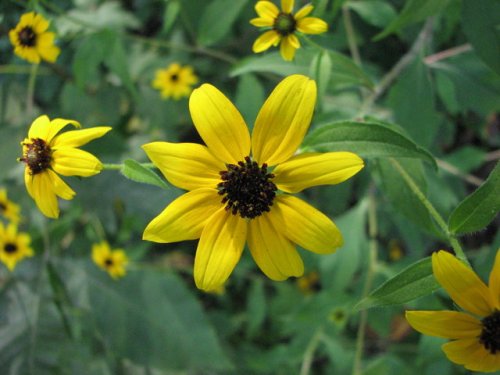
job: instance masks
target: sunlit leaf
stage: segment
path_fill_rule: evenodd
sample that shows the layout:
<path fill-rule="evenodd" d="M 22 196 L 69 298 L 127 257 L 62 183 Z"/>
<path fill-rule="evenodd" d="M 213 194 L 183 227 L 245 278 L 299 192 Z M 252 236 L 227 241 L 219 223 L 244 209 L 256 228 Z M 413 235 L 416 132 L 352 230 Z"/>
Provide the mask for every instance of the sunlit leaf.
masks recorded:
<path fill-rule="evenodd" d="M 121 172 L 124 176 L 134 181 L 154 185 L 160 187 L 168 190 L 169 186 L 162 178 L 149 168 L 142 165 L 138 162 L 132 159 L 124 160 L 123 166 Z"/>

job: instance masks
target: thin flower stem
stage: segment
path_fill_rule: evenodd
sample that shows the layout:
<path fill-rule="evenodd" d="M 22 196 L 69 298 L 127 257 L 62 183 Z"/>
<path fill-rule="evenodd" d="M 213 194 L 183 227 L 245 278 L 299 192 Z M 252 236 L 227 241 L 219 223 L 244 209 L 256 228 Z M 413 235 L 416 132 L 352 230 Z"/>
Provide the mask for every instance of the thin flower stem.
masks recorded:
<path fill-rule="evenodd" d="M 437 163 L 439 167 L 448 172 L 458 177 L 471 184 L 476 186 L 480 186 L 480 185 L 485 182 L 481 179 L 473 175 L 465 173 L 460 170 L 454 166 L 440 159 L 437 159 Z"/>
<path fill-rule="evenodd" d="M 378 234 L 378 228 L 376 212 L 376 202 L 374 188 L 372 187 L 369 192 L 368 222 L 369 238 L 369 262 L 362 294 L 362 299 L 366 297 L 371 290 L 376 268 L 377 268 L 378 246 L 377 238 Z M 355 354 L 352 375 L 360 375 L 362 372 L 362 360 L 364 349 L 365 336 L 368 314 L 368 310 L 367 309 L 360 311 L 360 320 L 357 333 Z"/>
<path fill-rule="evenodd" d="M 124 165 L 125 164 L 119 163 L 103 163 L 103 170 L 119 170 L 123 169 Z M 153 163 L 140 163 L 140 165 L 146 168 L 152 169 L 156 168 Z"/>
<path fill-rule="evenodd" d="M 300 375 L 309 375 L 312 365 L 314 358 L 314 354 L 321 340 L 323 332 L 323 328 L 319 327 L 309 342 L 304 354 L 300 372 Z"/>
<path fill-rule="evenodd" d="M 409 187 L 415 195 L 421 202 L 426 208 L 429 213 L 435 221 L 443 233 L 447 238 L 450 244 L 453 248 L 457 256 L 468 264 L 470 264 L 458 240 L 449 232 L 448 227 L 446 223 L 442 217 L 425 195 L 420 189 L 412 178 L 401 165 L 396 159 L 391 158 L 390 161 L 398 172 L 403 178 Z"/>
<path fill-rule="evenodd" d="M 465 44 L 445 50 L 426 57 L 425 56 L 424 62 L 428 65 L 430 65 L 436 62 L 464 53 L 471 51 L 472 51 L 472 46 L 469 44 Z"/>
<path fill-rule="evenodd" d="M 29 78 L 27 92 L 26 107 L 26 111 L 28 115 L 31 115 L 33 110 L 34 99 L 34 95 L 36 80 L 36 78 L 38 70 L 38 64 L 32 64 Z"/>
<path fill-rule="evenodd" d="M 356 42 L 356 38 L 353 25 L 350 10 L 345 4 L 342 8 L 342 12 L 345 30 L 346 30 L 347 39 L 350 52 L 351 55 L 355 64 L 361 67 L 362 63 L 358 47 Z"/>

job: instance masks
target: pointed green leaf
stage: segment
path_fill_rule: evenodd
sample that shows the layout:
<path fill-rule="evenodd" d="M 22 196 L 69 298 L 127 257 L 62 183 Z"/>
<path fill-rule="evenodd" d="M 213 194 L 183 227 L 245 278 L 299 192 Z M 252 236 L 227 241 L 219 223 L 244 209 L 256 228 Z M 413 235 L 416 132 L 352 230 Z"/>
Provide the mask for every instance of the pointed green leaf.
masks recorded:
<path fill-rule="evenodd" d="M 168 189 L 169 185 L 155 173 L 155 172 L 132 159 L 128 159 L 124 161 L 121 172 L 124 176 L 134 181 L 154 185 L 160 187 L 164 189 Z"/>
<path fill-rule="evenodd" d="M 360 310 L 376 307 L 403 304 L 432 293 L 440 287 L 433 275 L 431 257 L 427 257 L 414 263 L 389 280 L 385 282 L 357 304 L 353 309 Z"/>
<path fill-rule="evenodd" d="M 464 199 L 456 208 L 452 213 L 449 220 L 449 228 L 452 233 L 457 234 L 464 234 L 478 231 L 486 227 L 496 216 L 500 210 L 500 163 L 497 164 L 485 182 L 473 193 Z"/>

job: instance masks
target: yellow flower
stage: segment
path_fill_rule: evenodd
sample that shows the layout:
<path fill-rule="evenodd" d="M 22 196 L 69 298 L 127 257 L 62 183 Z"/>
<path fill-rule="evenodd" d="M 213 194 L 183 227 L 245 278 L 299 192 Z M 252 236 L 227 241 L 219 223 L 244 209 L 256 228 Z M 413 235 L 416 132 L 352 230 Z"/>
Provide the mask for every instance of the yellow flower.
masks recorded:
<path fill-rule="evenodd" d="M 31 240 L 29 235 L 25 233 L 18 233 L 16 225 L 11 223 L 5 227 L 0 221 L 0 259 L 7 267 L 11 271 L 13 271 L 17 263 L 26 257 L 30 257 L 33 256 L 33 251 L 30 245 Z"/>
<path fill-rule="evenodd" d="M 7 192 L 3 187 L 0 191 L 0 215 L 1 215 L 16 225 L 20 220 L 20 213 L 19 215 L 20 208 L 18 205 L 11 201 L 7 198 Z"/>
<path fill-rule="evenodd" d="M 258 1 L 254 7 L 259 17 L 251 20 L 250 22 L 253 26 L 271 28 L 259 37 L 253 44 L 253 53 L 259 53 L 265 51 L 271 47 L 280 44 L 280 52 L 283 59 L 289 61 L 293 60 L 296 49 L 300 48 L 300 43 L 295 32 L 306 34 L 319 34 L 327 31 L 328 27 L 327 23 L 320 19 L 315 17 L 306 17 L 310 14 L 314 7 L 310 4 L 304 6 L 294 15 L 292 13 L 294 6 L 294 0 L 281 0 L 281 10 L 273 3 L 269 1 Z"/>
<path fill-rule="evenodd" d="M 473 371 L 490 372 L 500 370 L 500 251 L 499 249 L 489 279 L 489 287 L 468 267 L 452 255 L 444 251 L 440 251 L 432 255 L 433 273 L 439 283 L 448 293 L 453 300 L 463 311 L 406 311 L 406 318 L 413 328 L 424 334 L 454 340 L 443 345 L 442 348 L 449 360 Z"/>
<path fill-rule="evenodd" d="M 197 287 L 208 291 L 216 289 L 225 282 L 239 260 L 246 242 L 255 261 L 262 271 L 272 280 L 283 280 L 291 276 L 302 276 L 304 267 L 294 244 L 317 253 L 331 253 L 343 244 L 341 233 L 328 217 L 300 199 L 286 193 L 297 193 L 311 186 L 340 183 L 362 170 L 363 162 L 357 155 L 347 152 L 313 153 L 295 154 L 310 124 L 316 100 L 316 83 L 304 76 L 294 75 L 283 80 L 275 89 L 260 110 L 251 137 L 242 116 L 233 104 L 215 86 L 204 84 L 190 95 L 189 108 L 196 129 L 207 146 L 189 143 L 152 142 L 143 146 L 147 155 L 174 186 L 190 191 L 171 202 L 146 228 L 143 236 L 145 240 L 167 243 L 200 238 L 194 262 L 194 276 Z"/>
<path fill-rule="evenodd" d="M 97 244 L 92 245 L 92 258 L 95 263 L 102 269 L 107 272 L 112 278 L 116 279 L 125 276 L 126 272 L 126 267 L 128 263 L 128 258 L 122 249 L 115 249 L 111 250 L 109 244 L 105 241 Z"/>
<path fill-rule="evenodd" d="M 46 115 L 42 115 L 33 122 L 28 133 L 28 137 L 21 143 L 23 150 L 23 156 L 19 160 L 25 163 L 25 184 L 28 192 L 35 201 L 41 212 L 48 217 L 56 219 L 59 215 L 57 196 L 70 201 L 76 193 L 57 175 L 89 177 L 98 173 L 102 170 L 102 163 L 93 155 L 77 148 L 94 139 L 101 137 L 109 131 L 111 127 L 96 127 L 83 130 L 73 130 L 58 134 L 66 125 L 72 125 L 79 128 L 80 124 L 76 121 L 57 118 L 51 121 Z"/>
<path fill-rule="evenodd" d="M 157 70 L 156 73 L 155 78 L 152 83 L 153 88 L 160 90 L 162 98 L 168 98 L 172 97 L 173 99 L 178 100 L 183 97 L 188 97 L 192 90 L 192 86 L 198 82 L 198 78 L 194 73 L 192 67 L 188 66 L 182 66 L 177 63 L 172 63 L 166 68 Z"/>
<path fill-rule="evenodd" d="M 19 22 L 15 28 L 9 31 L 9 36 L 11 43 L 14 47 L 14 52 L 20 57 L 32 63 L 38 64 L 42 59 L 51 62 L 55 62 L 61 50 L 54 45 L 55 33 L 47 31 L 49 27 L 49 23 L 42 15 L 31 12 L 22 15 Z"/>

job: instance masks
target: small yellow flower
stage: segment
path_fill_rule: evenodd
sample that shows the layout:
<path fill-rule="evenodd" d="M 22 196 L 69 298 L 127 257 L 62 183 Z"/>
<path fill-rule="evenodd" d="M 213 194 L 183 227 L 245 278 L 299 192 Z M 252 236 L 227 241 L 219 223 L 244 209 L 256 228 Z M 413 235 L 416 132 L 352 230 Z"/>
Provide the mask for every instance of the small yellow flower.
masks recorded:
<path fill-rule="evenodd" d="M 28 192 L 35 201 L 41 212 L 48 217 L 56 219 L 59 215 L 57 196 L 70 201 L 76 193 L 57 175 L 89 177 L 98 173 L 102 170 L 102 163 L 93 155 L 77 148 L 94 139 L 101 137 L 109 131 L 111 127 L 97 127 L 81 130 L 73 130 L 58 134 L 66 125 L 73 125 L 79 129 L 80 125 L 77 121 L 57 118 L 51 121 L 46 115 L 42 115 L 33 122 L 28 133 L 28 137 L 21 143 L 23 150 L 23 156 L 18 160 L 25 163 L 25 184 Z"/>
<path fill-rule="evenodd" d="M 42 59 L 51 62 L 55 62 L 61 50 L 54 45 L 55 33 L 47 31 L 49 27 L 49 23 L 42 15 L 31 12 L 22 15 L 19 22 L 16 27 L 9 32 L 9 36 L 11 43 L 14 47 L 14 52 L 20 57 L 32 63 L 39 64 Z"/>
<path fill-rule="evenodd" d="M 432 263 L 434 276 L 440 284 L 448 293 L 453 300 L 463 311 L 406 311 L 406 318 L 412 327 L 423 334 L 454 340 L 443 345 L 442 348 L 449 360 L 460 365 L 464 365 L 466 369 L 483 372 L 492 372 L 500 370 L 500 249 L 496 255 L 495 263 L 490 274 L 488 286 L 468 267 L 448 252 L 440 251 L 432 255 Z"/>
<path fill-rule="evenodd" d="M 0 214 L 14 224 L 18 224 L 20 220 L 20 207 L 16 204 L 7 198 L 7 191 L 3 187 L 0 191 Z"/>
<path fill-rule="evenodd" d="M 11 223 L 5 227 L 0 221 L 0 259 L 7 267 L 11 271 L 13 271 L 17 263 L 26 257 L 30 257 L 33 256 L 33 251 L 30 245 L 31 240 L 29 235 L 25 233 L 18 233 L 16 225 Z"/>
<path fill-rule="evenodd" d="M 112 278 L 116 279 L 125 276 L 126 272 L 126 267 L 128 263 L 128 258 L 125 253 L 122 249 L 115 249 L 111 250 L 109 244 L 105 241 L 97 244 L 92 245 L 92 258 L 95 263 L 102 269 L 107 272 Z"/>
<path fill-rule="evenodd" d="M 155 78 L 152 83 L 153 88 L 160 90 L 162 98 L 169 98 L 171 97 L 176 100 L 189 96 L 192 90 L 192 86 L 198 82 L 198 77 L 195 75 L 191 66 L 182 66 L 177 63 L 172 63 L 166 68 L 157 70 L 156 73 Z"/>
<path fill-rule="evenodd" d="M 146 227 L 143 236 L 145 240 L 164 243 L 200 239 L 194 261 L 194 277 L 197 287 L 206 291 L 215 290 L 224 284 L 239 260 L 246 242 L 255 261 L 262 271 L 272 280 L 283 280 L 291 276 L 301 276 L 305 268 L 295 245 L 320 254 L 334 252 L 343 242 L 340 231 L 328 217 L 302 200 L 287 193 L 298 193 L 307 187 L 344 182 L 363 168 L 363 162 L 357 155 L 347 152 L 311 153 L 296 154 L 311 121 L 315 105 L 317 91 L 315 82 L 304 76 L 294 75 L 283 80 L 271 94 L 258 114 L 251 138 L 243 118 L 234 105 L 214 86 L 205 84 L 192 92 L 189 101 L 189 109 L 195 126 L 205 144 L 154 142 L 142 146 L 148 156 L 171 184 L 189 191 L 175 200 Z"/>
<path fill-rule="evenodd" d="M 294 6 L 294 0 L 281 0 L 281 10 L 273 3 L 269 1 L 258 1 L 254 7 L 259 17 L 251 20 L 250 23 L 255 26 L 259 27 L 272 28 L 259 37 L 253 44 L 253 53 L 259 53 L 265 51 L 271 47 L 280 44 L 280 53 L 284 60 L 290 61 L 294 58 L 296 49 L 300 48 L 300 42 L 296 34 L 297 32 L 305 34 L 319 34 L 327 31 L 328 27 L 327 23 L 320 19 L 315 17 L 307 17 L 312 11 L 314 7 L 310 4 L 305 5 L 294 15 L 292 13 Z"/>

